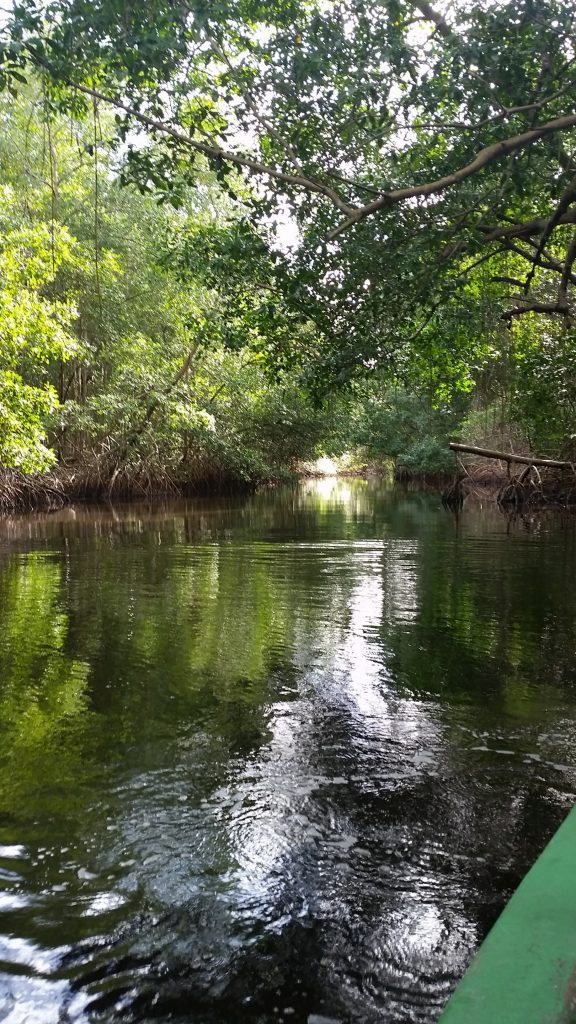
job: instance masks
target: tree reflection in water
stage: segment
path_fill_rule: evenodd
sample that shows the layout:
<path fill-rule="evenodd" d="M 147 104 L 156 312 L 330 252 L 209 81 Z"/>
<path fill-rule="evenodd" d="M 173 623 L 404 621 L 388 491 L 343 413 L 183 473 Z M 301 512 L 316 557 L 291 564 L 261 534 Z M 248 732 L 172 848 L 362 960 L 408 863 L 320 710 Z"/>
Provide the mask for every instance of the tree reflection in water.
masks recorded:
<path fill-rule="evenodd" d="M 554 519 L 542 520 L 529 531 L 493 513 L 468 508 L 456 525 L 434 496 L 398 492 L 367 482 L 308 481 L 298 489 L 237 499 L 115 510 L 79 510 L 7 521 L 0 552 L 0 720 L 1 1010 L 6 1020 L 71 1021 L 306 1021 L 314 1014 L 346 1021 L 432 1021 L 507 897 L 561 819 L 574 793 L 574 599 L 574 529 Z"/>

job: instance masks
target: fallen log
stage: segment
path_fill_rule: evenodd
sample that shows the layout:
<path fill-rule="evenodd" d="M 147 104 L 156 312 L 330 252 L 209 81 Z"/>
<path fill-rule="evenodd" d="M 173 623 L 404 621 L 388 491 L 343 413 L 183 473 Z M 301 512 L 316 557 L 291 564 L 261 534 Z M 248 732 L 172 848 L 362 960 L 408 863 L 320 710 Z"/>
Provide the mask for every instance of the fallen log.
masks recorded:
<path fill-rule="evenodd" d="M 503 461 L 510 463 L 518 463 L 530 466 L 537 466 L 564 469 L 575 469 L 575 465 L 572 462 L 542 458 L 534 456 L 521 455 L 483 448 L 454 442 L 449 442 L 450 450 L 476 455 L 481 457 Z"/>

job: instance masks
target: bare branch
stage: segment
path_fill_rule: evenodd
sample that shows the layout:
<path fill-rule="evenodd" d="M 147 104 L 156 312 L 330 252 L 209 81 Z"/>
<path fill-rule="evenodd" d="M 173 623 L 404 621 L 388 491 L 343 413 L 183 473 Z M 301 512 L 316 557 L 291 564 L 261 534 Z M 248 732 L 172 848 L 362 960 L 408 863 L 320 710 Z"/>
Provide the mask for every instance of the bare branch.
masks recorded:
<path fill-rule="evenodd" d="M 452 450 L 477 455 L 482 457 L 501 461 L 518 463 L 533 466 L 538 466 L 554 468 L 573 468 L 573 464 L 570 462 L 543 458 L 536 456 L 511 453 L 465 444 L 454 442 L 449 442 L 449 448 Z"/>

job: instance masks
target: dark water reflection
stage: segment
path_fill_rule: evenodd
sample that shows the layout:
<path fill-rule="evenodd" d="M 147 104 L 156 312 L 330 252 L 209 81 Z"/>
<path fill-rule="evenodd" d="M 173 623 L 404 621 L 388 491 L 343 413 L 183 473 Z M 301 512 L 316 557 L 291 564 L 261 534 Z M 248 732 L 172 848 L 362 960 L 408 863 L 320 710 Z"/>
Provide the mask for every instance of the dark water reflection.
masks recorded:
<path fill-rule="evenodd" d="M 466 509 L 458 525 L 433 496 L 402 494 L 365 483 L 325 481 L 242 500 L 65 513 L 3 521 L 0 534 L 0 1021 L 16 1024 L 167 1021 L 211 1024 L 433 1021 L 508 896 L 572 804 L 576 783 L 576 533 L 556 518 L 512 525 L 495 512 Z"/>

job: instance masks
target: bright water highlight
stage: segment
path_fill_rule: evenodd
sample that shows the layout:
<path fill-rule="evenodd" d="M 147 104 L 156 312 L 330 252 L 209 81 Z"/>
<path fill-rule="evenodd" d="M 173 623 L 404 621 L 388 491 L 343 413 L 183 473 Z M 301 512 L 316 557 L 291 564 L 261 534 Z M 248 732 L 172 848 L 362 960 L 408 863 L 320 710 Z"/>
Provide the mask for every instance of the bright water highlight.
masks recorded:
<path fill-rule="evenodd" d="M 401 493 L 373 483 L 325 480 L 249 497 L 16 518 L 0 523 L 0 1021 L 10 1024 L 107 1024 L 164 1021 L 201 1024 L 432 1023 L 509 895 L 573 803 L 576 786 L 576 535 L 573 525 L 552 517 L 512 524 L 494 510 L 466 509 L 456 521 L 433 495 Z"/>

